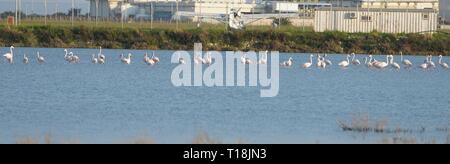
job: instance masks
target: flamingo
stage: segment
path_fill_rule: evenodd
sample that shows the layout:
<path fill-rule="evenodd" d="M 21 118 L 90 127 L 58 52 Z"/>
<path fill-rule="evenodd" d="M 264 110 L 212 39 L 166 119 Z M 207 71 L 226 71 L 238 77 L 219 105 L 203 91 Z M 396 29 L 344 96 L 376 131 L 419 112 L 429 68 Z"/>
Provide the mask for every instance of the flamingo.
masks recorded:
<path fill-rule="evenodd" d="M 412 62 L 410 60 L 406 59 L 403 58 L 403 54 L 404 53 L 400 52 L 401 58 L 402 63 L 407 67 L 408 67 L 408 68 L 413 66 Z"/>
<path fill-rule="evenodd" d="M 144 59 L 143 59 L 146 64 L 148 65 L 152 65 L 156 64 L 156 62 L 150 58 L 149 59 L 147 52 L 144 56 Z M 123 59 L 123 55 L 122 53 L 122 57 Z"/>
<path fill-rule="evenodd" d="M 374 64 L 373 64 L 376 68 L 381 69 L 383 69 L 389 65 L 389 55 L 386 55 L 386 62 L 379 62 L 375 60 Z"/>
<path fill-rule="evenodd" d="M 151 60 L 152 60 L 156 63 L 157 63 L 161 60 L 159 58 L 155 56 L 155 52 L 153 52 Z"/>
<path fill-rule="evenodd" d="M 392 55 L 390 55 L 390 59 L 391 57 L 390 61 L 390 65 L 395 69 L 399 70 L 401 68 L 399 64 L 395 62 L 394 61 L 394 56 Z"/>
<path fill-rule="evenodd" d="M 71 55 L 70 57 L 67 49 L 64 49 L 65 53 L 64 58 L 64 60 L 70 63 L 72 59 Z"/>
<path fill-rule="evenodd" d="M 205 57 L 202 62 L 204 62 L 201 64 L 205 64 L 210 65 L 212 64 L 212 59 L 210 53 L 207 53 Z"/>
<path fill-rule="evenodd" d="M 185 62 L 184 58 L 180 57 L 180 54 L 178 54 L 178 63 L 181 64 L 185 64 Z"/>
<path fill-rule="evenodd" d="M 92 54 L 91 63 L 93 64 L 97 64 L 98 63 L 98 59 L 96 58 L 95 54 Z"/>
<path fill-rule="evenodd" d="M 424 69 L 425 69 L 429 68 L 428 63 L 428 57 L 427 55 L 426 59 L 425 59 L 423 64 L 419 65 L 419 68 Z"/>
<path fill-rule="evenodd" d="M 327 64 L 325 60 L 326 60 L 323 56 L 318 59 L 319 60 L 317 64 L 318 67 L 321 68 L 326 68 Z"/>
<path fill-rule="evenodd" d="M 104 64 L 105 62 L 105 58 L 99 57 L 98 56 L 98 60 L 97 58 L 99 64 Z"/>
<path fill-rule="evenodd" d="M 352 59 L 352 64 L 355 65 L 360 65 L 361 64 L 359 60 L 358 59 L 354 59 L 356 58 L 356 54 L 354 53 L 352 53 L 353 58 Z"/>
<path fill-rule="evenodd" d="M 293 60 L 291 56 L 287 61 L 282 62 L 280 65 L 286 67 L 291 67 L 293 64 Z"/>
<path fill-rule="evenodd" d="M 147 53 L 145 53 L 143 59 L 144 63 L 147 63 L 148 65 L 148 63 L 150 59 L 151 58 L 149 58 Z"/>
<path fill-rule="evenodd" d="M 327 54 L 325 54 L 324 57 L 325 60 L 324 60 L 326 64 L 326 65 L 330 65 L 331 67 L 332 63 L 331 61 L 327 59 Z"/>
<path fill-rule="evenodd" d="M 38 51 L 37 54 L 37 60 L 39 64 L 41 64 L 45 63 L 45 58 L 43 56 L 42 57 Z"/>
<path fill-rule="evenodd" d="M 350 55 L 347 55 L 346 60 L 341 61 L 338 65 L 339 65 L 339 66 L 344 68 L 349 66 L 350 62 L 349 57 L 350 59 Z"/>
<path fill-rule="evenodd" d="M 106 58 L 104 54 L 102 54 L 102 47 L 99 47 L 100 51 L 99 49 L 98 57 L 98 60 L 99 64 L 104 64 L 106 62 Z"/>
<path fill-rule="evenodd" d="M 204 59 L 200 56 L 195 56 L 194 59 L 194 63 L 197 64 L 203 64 L 204 63 Z"/>
<path fill-rule="evenodd" d="M 364 62 L 367 67 L 370 68 L 372 67 L 372 63 L 371 62 L 372 58 L 371 54 L 369 57 L 365 57 L 365 62 Z"/>
<path fill-rule="evenodd" d="M 433 56 L 431 55 L 429 55 L 428 58 L 428 67 L 431 68 L 435 68 L 436 66 L 434 62 L 432 60 Z"/>
<path fill-rule="evenodd" d="M 131 64 L 131 58 L 132 56 L 130 52 L 127 57 L 123 57 L 125 56 L 122 54 L 121 55 L 121 61 L 123 64 L 127 64 L 127 65 Z"/>
<path fill-rule="evenodd" d="M 13 59 L 14 55 L 13 51 L 14 47 L 12 45 L 10 48 L 10 52 L 3 55 L 6 61 L 7 60 L 11 65 L 13 63 Z"/>
<path fill-rule="evenodd" d="M 305 63 L 301 66 L 306 69 L 306 68 L 310 68 L 312 65 L 313 55 L 311 54 L 308 62 Z"/>
<path fill-rule="evenodd" d="M 74 57 L 73 52 L 69 52 L 69 55 L 67 56 L 67 60 L 69 63 L 73 63 L 74 59 Z"/>
<path fill-rule="evenodd" d="M 78 56 L 73 54 L 73 52 L 69 52 L 69 59 L 70 57 L 69 63 L 74 64 L 79 63 L 80 60 Z"/>
<path fill-rule="evenodd" d="M 247 54 L 243 54 L 245 55 L 240 58 L 242 59 L 240 59 L 242 64 L 252 64 L 253 63 L 248 57 L 247 59 Z"/>
<path fill-rule="evenodd" d="M 445 69 L 449 69 L 449 67 L 447 63 L 443 62 L 442 61 L 443 56 L 441 54 L 439 57 L 439 66 L 440 64 L 442 68 L 443 67 Z"/>
<path fill-rule="evenodd" d="M 259 59 L 258 64 L 262 65 L 267 64 L 267 57 L 268 51 L 266 51 L 261 57 L 261 59 Z"/>
<path fill-rule="evenodd" d="M 242 64 L 246 64 L 248 60 L 246 56 L 248 55 L 246 54 L 243 55 L 243 57 L 242 55 L 240 59 Z"/>
<path fill-rule="evenodd" d="M 319 55 L 318 53 L 317 56 L 317 61 L 316 66 L 320 68 L 322 68 L 326 67 L 326 63 L 324 62 L 324 58 Z"/>
<path fill-rule="evenodd" d="M 74 63 L 79 63 L 80 62 L 80 58 L 76 55 L 74 55 L 73 54 L 72 59 Z"/>
<path fill-rule="evenodd" d="M 22 60 L 23 64 L 28 64 L 29 63 L 29 59 L 26 55 L 25 53 L 23 56 L 23 62 Z"/>

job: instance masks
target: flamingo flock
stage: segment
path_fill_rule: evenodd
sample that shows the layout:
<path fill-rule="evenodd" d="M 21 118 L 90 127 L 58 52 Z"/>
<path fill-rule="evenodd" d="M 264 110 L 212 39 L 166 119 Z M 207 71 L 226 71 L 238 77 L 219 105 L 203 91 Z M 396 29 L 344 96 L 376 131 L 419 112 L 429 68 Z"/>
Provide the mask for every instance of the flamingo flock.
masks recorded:
<path fill-rule="evenodd" d="M 364 64 L 367 68 L 380 69 L 385 69 L 389 67 L 396 70 L 400 70 L 402 67 L 408 69 L 413 67 L 413 63 L 404 57 L 402 52 L 400 52 L 400 63 L 396 63 L 394 55 L 386 55 L 384 59 L 379 61 L 372 55 L 365 57 Z M 316 61 L 314 64 L 314 55 L 310 53 L 308 60 L 299 66 L 302 68 L 307 70 L 315 65 L 319 68 L 324 69 L 333 65 L 327 54 L 322 55 L 318 54 L 316 56 Z M 351 66 L 358 66 L 362 64 L 355 53 L 352 53 L 345 56 L 337 65 L 341 68 L 347 68 Z M 247 65 L 254 64 L 266 65 L 268 62 L 267 58 L 268 54 L 268 50 L 262 53 L 257 61 L 253 61 L 244 54 L 240 57 L 240 62 Z M 434 69 L 437 65 L 433 60 L 433 55 L 426 55 L 423 63 L 420 63 L 417 67 L 424 70 Z M 80 63 L 80 57 L 64 48 L 64 60 L 69 64 L 76 64 Z M 195 64 L 211 65 L 213 61 L 210 53 L 206 53 L 204 57 L 194 55 L 193 60 Z M 92 54 L 91 59 L 92 64 L 106 64 L 106 57 L 102 52 L 102 47 L 99 47 L 99 52 L 96 54 Z M 143 62 L 152 66 L 160 62 L 160 60 L 153 51 L 151 58 L 146 52 L 144 55 Z M 13 64 L 14 60 L 14 46 L 11 46 L 8 52 L 3 55 L 4 59 L 7 63 Z M 121 54 L 119 58 L 122 64 L 128 65 L 132 64 L 132 59 L 133 55 L 130 53 L 126 55 Z M 291 56 L 289 59 L 280 63 L 281 67 L 290 68 L 294 66 L 294 60 Z M 449 65 L 443 60 L 443 56 L 439 54 L 438 65 L 443 69 L 449 69 Z M 45 57 L 38 52 L 36 54 L 36 62 L 39 64 L 45 64 L 46 62 Z M 25 54 L 23 54 L 22 64 L 30 64 L 30 58 Z M 186 60 L 178 55 L 178 64 L 185 64 Z"/>
<path fill-rule="evenodd" d="M 400 70 L 402 68 L 401 63 L 405 69 L 413 67 L 413 63 L 409 60 L 404 58 L 402 53 L 400 51 L 400 56 L 401 64 L 396 62 L 394 55 L 386 55 L 384 60 L 378 61 L 374 56 L 370 55 L 364 58 L 364 65 L 369 68 L 380 69 L 385 69 L 390 67 L 396 70 Z M 357 60 L 356 54 L 352 53 L 353 54 L 346 55 L 342 61 L 338 63 L 338 66 L 342 68 L 347 68 L 352 65 L 357 66 L 362 64 L 358 58 Z M 423 63 L 418 66 L 421 69 L 426 70 L 436 68 L 436 64 L 433 61 L 433 55 L 427 55 Z M 327 55 L 326 54 L 322 56 L 318 54 L 317 56 L 317 60 L 316 64 L 318 68 L 325 68 L 332 65 L 331 61 L 327 59 Z M 313 60 L 314 55 L 311 54 L 308 59 L 308 61 L 302 64 L 301 68 L 307 69 L 312 67 L 314 65 Z M 450 69 L 447 63 L 443 61 L 443 56 L 440 54 L 438 64 L 444 69 Z M 291 67 L 293 62 L 292 58 L 288 58 L 290 59 L 279 64 L 286 67 Z"/>

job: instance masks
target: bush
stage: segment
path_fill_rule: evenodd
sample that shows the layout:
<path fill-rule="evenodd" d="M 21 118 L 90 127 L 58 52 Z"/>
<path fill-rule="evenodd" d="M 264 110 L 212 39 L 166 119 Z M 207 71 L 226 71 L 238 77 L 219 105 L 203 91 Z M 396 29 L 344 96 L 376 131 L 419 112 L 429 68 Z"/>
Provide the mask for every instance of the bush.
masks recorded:
<path fill-rule="evenodd" d="M 91 48 L 95 48 L 101 46 L 106 48 L 145 49 L 166 49 L 171 50 L 192 49 L 195 42 L 202 42 L 205 50 L 253 50 L 257 51 L 272 50 L 277 50 L 282 52 L 335 53 L 346 53 L 395 54 L 401 51 L 407 54 L 450 54 L 450 39 L 449 35 L 444 33 L 426 34 L 388 34 L 376 32 L 366 33 L 350 33 L 336 32 L 332 31 L 319 33 L 309 31 L 305 32 L 294 28 L 290 28 L 283 30 L 263 29 L 254 29 L 227 31 L 212 28 L 208 29 L 173 30 L 157 29 L 152 30 L 138 29 L 104 28 L 97 28 L 80 26 L 72 28 L 41 26 L 10 28 L 0 26 L 0 44 L 4 46 L 12 45 L 21 46 L 58 47 Z"/>

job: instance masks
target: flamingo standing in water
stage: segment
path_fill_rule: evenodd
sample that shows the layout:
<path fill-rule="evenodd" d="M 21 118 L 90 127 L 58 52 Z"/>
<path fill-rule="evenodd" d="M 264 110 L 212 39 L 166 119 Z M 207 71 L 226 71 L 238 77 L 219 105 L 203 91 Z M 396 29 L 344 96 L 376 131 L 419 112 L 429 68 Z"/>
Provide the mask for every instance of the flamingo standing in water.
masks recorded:
<path fill-rule="evenodd" d="M 428 57 L 428 68 L 435 68 L 436 66 L 432 59 L 433 57 L 434 56 L 430 55 Z"/>
<path fill-rule="evenodd" d="M 122 54 L 121 55 L 121 61 L 123 64 L 127 64 L 127 65 L 131 64 L 131 58 L 132 56 L 130 52 L 127 57 L 123 57 L 125 56 Z"/>
<path fill-rule="evenodd" d="M 352 59 L 352 64 L 355 65 L 360 65 L 361 64 L 359 60 L 357 59 L 356 58 L 356 54 L 354 53 L 352 53 L 353 58 Z"/>
<path fill-rule="evenodd" d="M 151 60 L 155 61 L 153 62 L 156 63 L 160 62 L 160 59 L 159 58 L 155 56 L 155 52 L 153 52 Z"/>
<path fill-rule="evenodd" d="M 178 55 L 178 63 L 181 64 L 185 64 L 185 62 L 184 58 L 181 57 L 179 53 Z"/>
<path fill-rule="evenodd" d="M 390 55 L 390 59 L 391 57 L 390 61 L 390 65 L 395 69 L 399 70 L 401 68 L 399 64 L 395 62 L 394 61 L 394 56 L 392 55 Z"/>
<path fill-rule="evenodd" d="M 80 61 L 80 60 L 79 56 L 75 55 L 74 54 L 72 58 L 74 63 L 78 64 Z"/>
<path fill-rule="evenodd" d="M 144 63 L 147 63 L 148 65 L 148 63 L 150 59 L 151 58 L 149 58 L 147 53 L 145 53 L 143 59 Z"/>
<path fill-rule="evenodd" d="M 313 55 L 311 54 L 308 62 L 305 63 L 301 66 L 306 69 L 306 68 L 310 68 L 312 65 Z"/>
<path fill-rule="evenodd" d="M 25 53 L 23 56 L 23 61 L 22 59 L 23 64 L 28 64 L 29 63 L 29 59 L 26 55 Z"/>
<path fill-rule="evenodd" d="M 261 57 L 261 59 L 259 59 L 258 64 L 262 65 L 267 64 L 267 59 L 268 51 L 266 51 Z"/>
<path fill-rule="evenodd" d="M 3 56 L 8 63 L 12 64 L 13 62 L 14 53 L 13 52 L 14 46 L 11 46 L 10 48 L 10 52 L 3 55 Z"/>
<path fill-rule="evenodd" d="M 194 63 L 197 64 L 203 64 L 204 63 L 204 59 L 200 56 L 195 56 L 194 59 Z"/>
<path fill-rule="evenodd" d="M 325 54 L 324 57 L 323 57 L 326 64 L 327 65 L 331 66 L 332 64 L 332 62 L 331 61 L 327 59 L 327 54 Z"/>
<path fill-rule="evenodd" d="M 288 60 L 281 63 L 279 64 L 282 66 L 287 67 L 291 67 L 293 64 L 293 59 L 291 56 Z"/>
<path fill-rule="evenodd" d="M 64 49 L 65 53 L 64 58 L 65 61 L 70 63 L 72 59 L 71 56 L 70 57 L 67 49 Z"/>
<path fill-rule="evenodd" d="M 322 68 L 326 68 L 326 64 L 327 65 L 325 61 L 324 62 L 325 59 L 321 56 L 318 54 L 317 55 L 317 67 Z"/>
<path fill-rule="evenodd" d="M 375 60 L 373 64 L 374 67 L 379 69 L 383 69 L 387 67 L 388 65 L 389 67 L 389 61 L 390 63 L 389 59 L 389 55 L 386 55 L 386 62 L 379 62 Z"/>
<path fill-rule="evenodd" d="M 439 65 L 441 65 L 441 67 L 445 69 L 449 69 L 449 67 L 447 63 L 443 62 L 442 61 L 443 57 L 441 54 L 439 57 Z"/>
<path fill-rule="evenodd" d="M 98 60 L 95 54 L 92 54 L 91 63 L 93 64 L 97 64 L 98 62 Z"/>
<path fill-rule="evenodd" d="M 424 69 L 425 69 L 429 68 L 428 61 L 428 57 L 427 55 L 426 59 L 425 59 L 423 64 L 419 65 L 419 68 Z"/>
<path fill-rule="evenodd" d="M 38 51 L 37 54 L 37 60 L 39 64 L 41 64 L 45 63 L 45 58 L 43 56 L 42 57 Z"/>
<path fill-rule="evenodd" d="M 212 63 L 212 58 L 210 54 L 211 53 L 207 53 L 205 57 L 202 62 L 204 62 L 201 64 L 211 65 Z"/>
<path fill-rule="evenodd" d="M 64 57 L 67 58 L 67 62 L 71 64 L 73 63 L 74 59 L 74 57 L 73 52 L 69 52 L 67 56 L 68 57 Z"/>
<path fill-rule="evenodd" d="M 240 58 L 242 59 L 240 59 L 242 64 L 252 64 L 253 63 L 248 57 L 247 59 L 247 54 L 243 54 L 245 55 Z"/>
<path fill-rule="evenodd" d="M 76 54 L 75 56 L 73 52 L 69 52 L 69 60 L 70 58 L 69 63 L 74 64 L 75 64 L 79 63 L 80 59 Z"/>
<path fill-rule="evenodd" d="M 372 62 L 371 64 L 372 57 L 370 54 L 369 57 L 365 57 L 365 62 L 364 62 L 367 67 L 370 68 L 372 67 Z"/>
<path fill-rule="evenodd" d="M 104 64 L 106 61 L 106 57 L 103 53 L 102 55 L 102 47 L 99 47 L 99 50 L 100 48 L 98 55 L 97 54 L 98 58 L 99 59 L 97 59 L 99 64 Z"/>
<path fill-rule="evenodd" d="M 412 67 L 413 65 L 411 61 L 407 59 L 405 59 L 403 58 L 403 54 L 404 53 L 400 52 L 401 58 L 401 62 L 408 68 Z"/>
<path fill-rule="evenodd" d="M 349 66 L 350 64 L 350 58 L 349 60 L 350 56 L 351 55 L 347 55 L 346 60 L 341 61 L 338 65 L 343 68 L 345 68 Z"/>

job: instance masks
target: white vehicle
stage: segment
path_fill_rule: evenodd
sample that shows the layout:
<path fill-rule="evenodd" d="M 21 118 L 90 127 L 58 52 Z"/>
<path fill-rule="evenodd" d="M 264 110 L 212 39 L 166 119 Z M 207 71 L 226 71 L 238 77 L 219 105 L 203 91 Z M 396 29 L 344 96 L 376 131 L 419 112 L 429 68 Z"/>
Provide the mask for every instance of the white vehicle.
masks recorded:
<path fill-rule="evenodd" d="M 226 14 L 209 14 L 205 13 L 201 15 L 197 14 L 194 12 L 178 11 L 180 12 L 175 13 L 173 19 L 178 19 L 181 17 L 189 17 L 206 18 L 213 19 L 229 25 L 227 26 L 233 29 L 242 29 L 247 25 L 262 19 L 268 19 L 289 18 L 294 18 L 298 17 L 298 14 L 294 13 L 283 13 L 277 14 L 279 13 L 261 14 L 245 14 L 241 12 L 241 9 L 230 9 L 230 11 Z"/>

